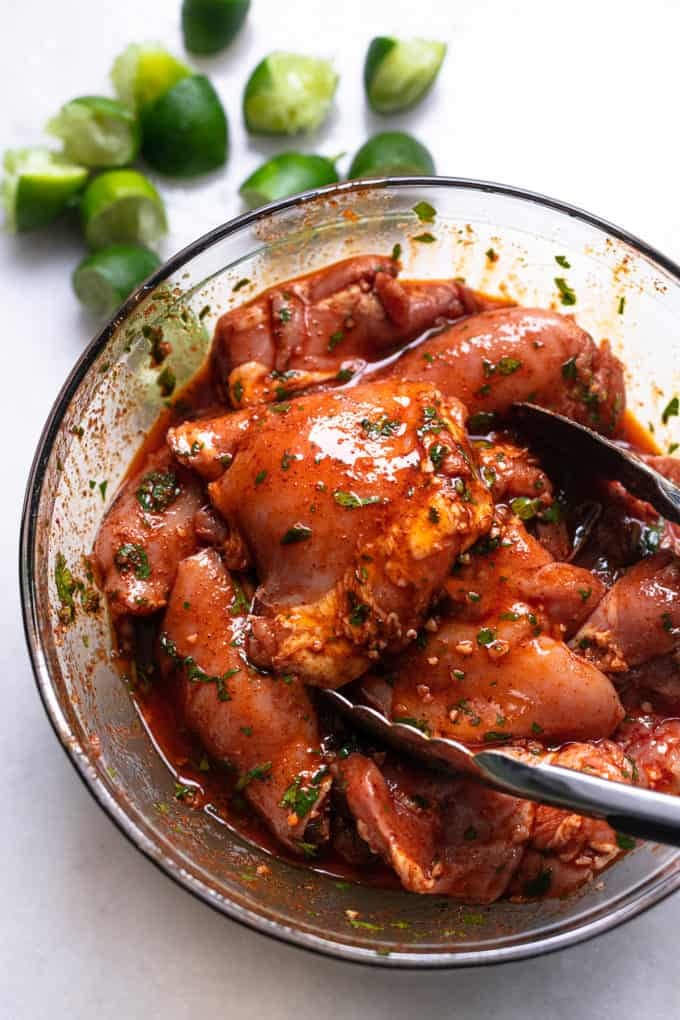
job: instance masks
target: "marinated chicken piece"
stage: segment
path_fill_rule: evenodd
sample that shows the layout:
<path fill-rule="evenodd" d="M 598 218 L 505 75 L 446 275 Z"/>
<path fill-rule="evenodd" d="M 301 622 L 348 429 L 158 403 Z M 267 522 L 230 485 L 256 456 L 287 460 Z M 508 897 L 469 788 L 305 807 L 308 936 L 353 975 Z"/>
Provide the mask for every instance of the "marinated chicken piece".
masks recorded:
<path fill-rule="evenodd" d="M 680 796 L 680 718 L 665 719 L 661 716 L 643 715 L 623 724 L 617 735 L 617 739 L 624 751 L 633 773 L 634 781 L 656 791 Z"/>
<path fill-rule="evenodd" d="M 468 778 L 444 778 L 388 759 L 381 767 L 373 760 L 356 752 L 334 766 L 352 813 L 356 817 L 358 835 L 395 870 L 404 887 L 411 892 L 452 896 L 462 902 L 488 904 L 507 894 L 521 900 L 561 896 L 584 884 L 622 853 L 615 832 L 606 824 L 493 791 Z M 545 761 L 623 782 L 630 782 L 630 767 L 621 749 L 609 741 L 598 745 L 572 744 L 557 752 L 533 754 L 518 748 L 514 752 L 528 762 Z"/>
<path fill-rule="evenodd" d="M 655 708 L 664 710 L 669 715 L 680 716 L 680 650 L 669 654 L 654 657 L 622 674 L 614 674 L 613 678 L 625 699 L 626 705 L 630 700 L 637 706 L 645 702 L 652 702 Z"/>
<path fill-rule="evenodd" d="M 629 569 L 612 587 L 573 639 L 573 645 L 585 656 L 607 672 L 622 673 L 654 658 L 676 652 L 680 647 L 680 559 L 666 551 L 641 561 Z"/>
<path fill-rule="evenodd" d="M 453 559 L 487 530 L 492 520 L 489 493 L 478 479 L 461 419 L 463 411 L 457 401 L 445 400 L 428 384 L 384 383 L 307 396 L 280 407 L 271 404 L 252 417 L 246 431 L 236 424 L 231 466 L 208 489 L 214 505 L 241 535 L 252 554 L 259 580 L 248 652 L 258 666 L 299 674 L 308 683 L 335 687 L 360 675 L 381 653 L 406 646 L 414 637 L 432 599 L 439 593 Z"/>
<path fill-rule="evenodd" d="M 625 405 L 623 367 L 604 340 L 599 348 L 589 335 L 570 318 L 551 311 L 516 307 L 487 311 L 459 322 L 409 350 L 383 370 L 383 374 L 410 380 L 429 381 L 447 395 L 460 398 L 472 416 L 482 413 L 506 414 L 514 402 L 530 400 L 605 433 L 615 432 Z"/>
<path fill-rule="evenodd" d="M 243 600 L 216 552 L 212 549 L 199 552 L 181 562 L 164 619 L 160 640 L 168 666 L 174 670 L 180 689 L 180 699 L 186 723 L 212 757 L 230 763 L 238 772 L 237 790 L 241 790 L 283 844 L 300 853 L 300 842 L 316 841 L 327 827 L 323 814 L 331 779 L 321 757 L 319 733 L 315 710 L 304 687 L 296 679 L 263 675 L 249 666 L 242 652 L 245 624 Z"/>
<path fill-rule="evenodd" d="M 413 766 L 389 762 L 380 768 L 371 758 L 355 753 L 335 767 L 342 784 L 349 808 L 355 817 L 359 836 L 395 870 L 402 884 L 408 891 L 424 894 L 450 895 L 463 902 L 490 903 L 502 896 L 520 861 L 531 832 L 534 804 L 493 792 L 468 779 L 444 779 Z"/>
<path fill-rule="evenodd" d="M 500 304 L 498 300 L 486 299 L 454 280 L 397 282 L 398 263 L 384 255 L 368 255 L 351 258 L 269 289 L 251 301 L 221 316 L 216 328 L 212 356 L 213 372 L 221 387 L 223 397 L 236 406 L 284 399 L 310 385 L 334 380 L 343 363 L 354 360 L 371 361 L 383 357 L 432 326 Z"/>
<path fill-rule="evenodd" d="M 169 451 L 162 450 L 147 457 L 141 470 L 123 485 L 100 527 L 94 547 L 94 557 L 112 614 L 117 617 L 123 614 L 147 615 L 165 607 L 179 562 L 198 548 L 193 517 L 205 500 L 200 482 L 191 473 L 175 464 Z"/>
<path fill-rule="evenodd" d="M 393 720 L 408 721 L 434 735 L 451 737 L 473 745 L 529 736 L 550 743 L 571 739 L 593 739 L 611 735 L 624 714 L 612 682 L 601 671 L 571 652 L 561 639 L 566 629 L 573 630 L 605 591 L 602 585 L 585 570 L 566 564 L 551 563 L 545 550 L 510 516 L 467 554 L 446 583 L 453 607 L 438 620 L 433 618 L 415 645 L 360 681 L 362 697 Z"/>
<path fill-rule="evenodd" d="M 168 429 L 167 442 L 175 457 L 184 465 L 199 473 L 204 479 L 211 481 L 220 477 L 231 463 L 240 434 L 247 431 L 254 413 L 249 410 L 188 420 Z"/>
<path fill-rule="evenodd" d="M 624 842 L 605 821 L 581 816 L 546 805 L 536 805 L 532 835 L 519 867 L 508 889 L 509 896 L 516 900 L 566 896 L 587 883 L 622 854 Z M 574 743 L 544 758 L 547 762 L 617 782 L 634 783 L 630 763 L 620 748 L 613 741 L 605 741 L 595 745 Z"/>
<path fill-rule="evenodd" d="M 525 498 L 531 501 L 532 506 L 528 507 L 534 514 L 553 505 L 554 499 L 553 487 L 549 478 L 542 468 L 538 459 L 527 447 L 517 445 L 501 434 L 493 436 L 491 440 L 473 440 L 473 447 L 482 478 L 489 487 L 495 503 L 508 502 L 516 498 Z"/>

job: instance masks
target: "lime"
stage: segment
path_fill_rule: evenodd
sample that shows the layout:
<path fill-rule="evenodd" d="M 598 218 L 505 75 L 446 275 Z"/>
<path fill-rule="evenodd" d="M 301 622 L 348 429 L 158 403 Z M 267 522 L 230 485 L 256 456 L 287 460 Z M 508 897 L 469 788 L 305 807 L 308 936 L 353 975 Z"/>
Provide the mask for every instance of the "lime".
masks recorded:
<path fill-rule="evenodd" d="M 97 315 L 108 316 L 121 304 L 128 295 L 160 265 L 160 260 L 155 253 L 146 248 L 134 245 L 113 245 L 86 257 L 79 263 L 72 276 L 73 287 L 77 296 L 84 305 Z"/>
<path fill-rule="evenodd" d="M 250 7 L 250 0 L 183 0 L 181 15 L 184 43 L 187 50 L 199 54 L 212 54 L 223 48 L 233 40 L 242 26 Z"/>
<path fill-rule="evenodd" d="M 329 61 L 287 52 L 278 51 L 270 54 L 259 63 L 250 76 L 244 92 L 243 109 L 246 126 L 250 132 L 276 134 L 292 134 L 316 129 L 325 119 L 337 86 L 338 78 Z"/>
<path fill-rule="evenodd" d="M 4 157 L 5 176 L 2 182 L 1 196 L 5 211 L 6 227 L 11 231 L 27 231 L 47 225 L 59 216 L 72 202 L 84 186 L 88 176 L 87 169 L 69 162 L 62 157 L 43 147 L 7 150 Z"/>
<path fill-rule="evenodd" d="M 106 171 L 94 179 L 85 190 L 81 203 L 82 224 L 87 242 L 91 248 L 98 249 L 119 243 L 149 243 L 155 241 L 166 232 L 167 226 L 164 205 L 158 193 L 149 180 L 137 171 L 129 169 Z"/>
<path fill-rule="evenodd" d="M 130 44 L 115 60 L 110 73 L 112 83 L 120 101 L 132 110 L 140 110 L 150 105 L 179 81 L 192 73 L 191 69 L 157 44 Z"/>
<path fill-rule="evenodd" d="M 430 176 L 435 174 L 435 165 L 429 150 L 412 136 L 402 132 L 384 132 L 372 136 L 357 152 L 350 167 L 348 177 L 352 178 L 403 175 L 419 175 Z"/>
<path fill-rule="evenodd" d="M 339 180 L 334 160 L 318 155 L 303 154 L 294 152 L 284 152 L 268 160 L 252 173 L 241 185 L 239 193 L 251 208 L 307 190 L 333 183 Z"/>
<path fill-rule="evenodd" d="M 121 103 L 107 97 L 83 96 L 64 104 L 57 115 L 46 124 L 46 131 L 62 140 L 65 157 L 89 167 L 103 167 L 122 166 L 133 161 L 137 156 L 140 145 L 140 129 L 134 114 Z"/>
<path fill-rule="evenodd" d="M 390 37 L 377 37 L 372 40 L 367 51 L 364 68 L 364 83 L 371 107 L 378 113 L 390 114 L 402 111 L 418 103 L 434 83 L 446 53 L 446 44 L 422 39 L 400 40 Z"/>
<path fill-rule="evenodd" d="M 209 80 L 204 75 L 194 75 L 181 80 L 142 112 L 143 145 L 142 149 L 145 159 L 157 170 L 170 176 L 192 176 L 212 170 L 224 164 L 228 150 L 228 126 L 225 112 L 218 96 Z"/>

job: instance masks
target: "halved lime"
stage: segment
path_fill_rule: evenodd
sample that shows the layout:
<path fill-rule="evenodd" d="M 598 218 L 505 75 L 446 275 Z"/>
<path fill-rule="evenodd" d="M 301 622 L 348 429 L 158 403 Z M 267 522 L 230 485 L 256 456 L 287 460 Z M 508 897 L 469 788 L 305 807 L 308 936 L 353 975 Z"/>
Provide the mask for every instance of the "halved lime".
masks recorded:
<path fill-rule="evenodd" d="M 145 176 L 133 169 L 108 171 L 101 174 L 90 183 L 84 192 L 81 203 L 82 223 L 86 239 L 90 247 L 96 250 L 120 243 L 134 243 L 147 244 L 155 241 L 168 230 L 163 202 L 155 188 Z"/>
<path fill-rule="evenodd" d="M 274 134 L 292 134 L 316 129 L 326 118 L 339 79 L 330 62 L 325 60 L 287 52 L 277 51 L 270 54 L 259 63 L 250 76 L 244 92 L 243 109 L 246 126 L 250 132 Z"/>
<path fill-rule="evenodd" d="M 384 132 L 372 136 L 357 152 L 350 167 L 348 175 L 350 179 L 366 177 L 409 175 L 418 175 L 431 176 L 435 174 L 435 165 L 429 150 L 412 136 L 403 132 Z"/>
<path fill-rule="evenodd" d="M 183 0 L 181 15 L 184 43 L 187 50 L 199 54 L 212 54 L 223 48 L 235 38 L 243 24 L 250 7 L 250 0 Z"/>
<path fill-rule="evenodd" d="M 246 179 L 239 189 L 239 193 L 251 208 L 307 190 L 333 183 L 339 180 L 334 160 L 319 155 L 284 152 L 265 162 Z"/>
<path fill-rule="evenodd" d="M 204 75 L 193 75 L 181 80 L 142 111 L 143 155 L 154 168 L 165 174 L 175 176 L 191 176 L 207 172 L 224 164 L 228 150 L 228 123 L 220 99 L 210 81 Z"/>
<path fill-rule="evenodd" d="M 384 114 L 390 114 L 402 111 L 418 103 L 434 83 L 446 54 L 446 44 L 422 39 L 400 40 L 390 37 L 377 37 L 372 40 L 367 51 L 364 68 L 364 83 L 370 104 L 375 111 Z"/>
<path fill-rule="evenodd" d="M 160 259 L 155 253 L 144 247 L 133 245 L 114 245 L 85 257 L 74 270 L 72 277 L 73 288 L 80 301 L 93 312 L 98 315 L 110 315 L 138 285 L 160 265 Z"/>
<path fill-rule="evenodd" d="M 147 43 L 145 44 L 131 44 L 115 59 L 110 75 L 115 91 L 122 103 L 134 110 L 141 110 L 150 105 L 179 81 L 192 73 L 190 68 L 157 44 Z"/>
<path fill-rule="evenodd" d="M 0 194 L 5 211 L 6 228 L 10 231 L 27 231 L 45 226 L 57 218 L 73 201 L 84 186 L 88 176 L 88 169 L 70 162 L 44 147 L 34 147 L 6 151 L 4 158 L 5 173 Z"/>
<path fill-rule="evenodd" d="M 46 132 L 62 140 L 65 157 L 88 167 L 110 167 L 127 165 L 136 158 L 140 146 L 141 134 L 138 122 L 131 110 L 118 101 L 106 97 L 92 96 L 83 96 L 66 103 L 46 125 Z"/>

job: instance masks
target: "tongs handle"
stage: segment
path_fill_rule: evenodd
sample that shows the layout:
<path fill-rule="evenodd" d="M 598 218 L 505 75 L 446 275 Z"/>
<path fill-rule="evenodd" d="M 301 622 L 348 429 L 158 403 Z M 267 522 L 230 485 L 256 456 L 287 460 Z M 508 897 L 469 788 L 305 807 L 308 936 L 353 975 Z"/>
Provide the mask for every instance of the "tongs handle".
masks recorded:
<path fill-rule="evenodd" d="M 479 751 L 473 758 L 483 778 L 498 789 L 531 800 L 570 810 L 583 815 L 604 819 L 617 831 L 652 841 L 680 847 L 680 798 L 593 776 L 560 766 L 539 763 L 535 765 L 524 762 L 502 750 Z"/>

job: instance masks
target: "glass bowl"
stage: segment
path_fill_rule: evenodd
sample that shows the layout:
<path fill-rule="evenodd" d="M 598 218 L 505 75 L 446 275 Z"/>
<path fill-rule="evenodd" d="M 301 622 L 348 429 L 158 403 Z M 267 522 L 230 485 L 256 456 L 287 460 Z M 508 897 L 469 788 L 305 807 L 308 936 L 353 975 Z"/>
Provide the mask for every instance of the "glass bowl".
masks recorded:
<path fill-rule="evenodd" d="M 642 422 L 654 422 L 660 444 L 670 441 L 669 427 L 661 427 L 661 410 L 680 385 L 680 268 L 622 230 L 559 202 L 504 186 L 446 178 L 402 178 L 343 184 L 290 199 L 234 219 L 184 249 L 135 292 L 81 356 L 58 397 L 41 438 L 28 483 L 21 540 L 20 565 L 25 628 L 39 691 L 57 737 L 93 796 L 135 846 L 179 884 L 231 918 L 284 941 L 344 959 L 395 967 L 452 967 L 514 960 L 566 946 L 614 926 L 663 898 L 680 884 L 680 852 L 644 844 L 571 899 L 521 905 L 502 902 L 485 908 L 467 907 L 444 899 L 349 884 L 273 858 L 206 813 L 196 811 L 173 798 L 173 777 L 142 725 L 118 671 L 106 613 L 84 613 L 77 596 L 74 622 L 62 623 L 54 567 L 64 564 L 87 585 L 83 555 L 89 551 L 105 509 L 165 400 L 148 352 L 154 324 L 160 323 L 172 345 L 171 366 L 179 387 L 203 361 L 217 316 L 260 289 L 356 253 L 388 253 L 400 243 L 405 277 L 464 277 L 474 288 L 509 294 L 520 302 L 572 311 L 597 340 L 607 336 L 626 363 L 631 406 Z M 562 307 L 555 278 L 566 278 L 577 299 L 573 307 Z M 436 209 L 435 222 L 423 225 L 412 210 L 422 200 Z M 347 911 L 360 910 L 361 926 L 351 925 Z M 428 244 L 414 239 L 426 231 L 436 238 Z M 271 874 L 258 876 L 256 868 L 266 860 Z"/>

